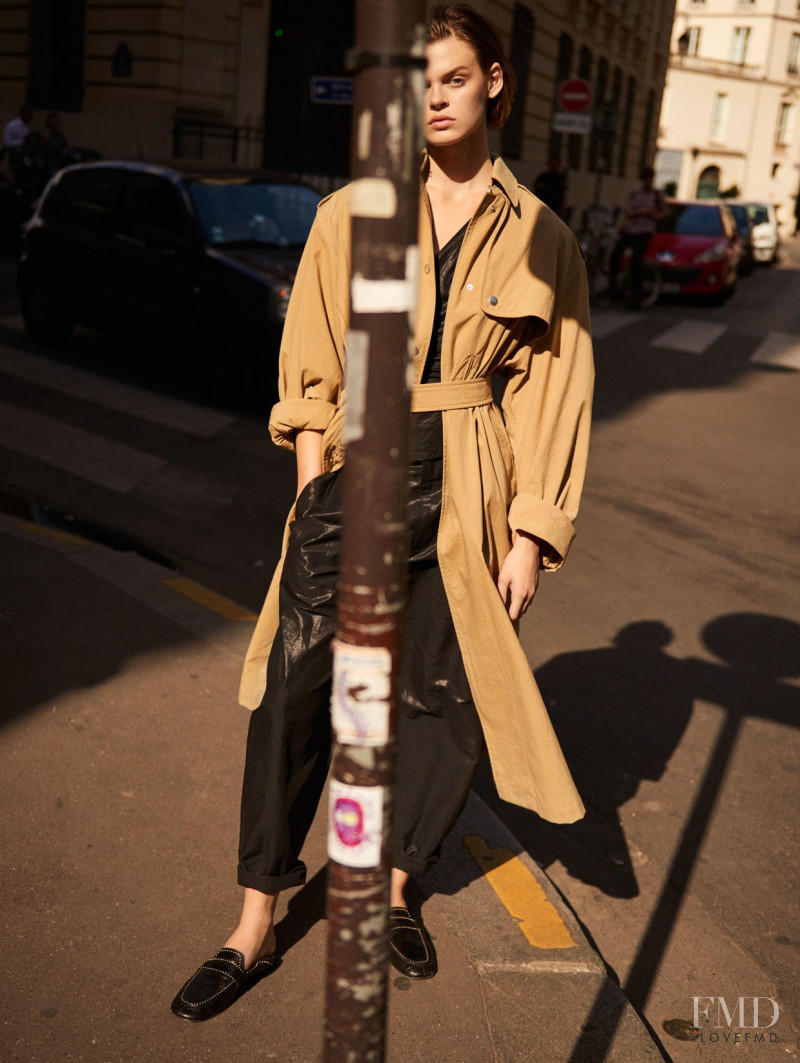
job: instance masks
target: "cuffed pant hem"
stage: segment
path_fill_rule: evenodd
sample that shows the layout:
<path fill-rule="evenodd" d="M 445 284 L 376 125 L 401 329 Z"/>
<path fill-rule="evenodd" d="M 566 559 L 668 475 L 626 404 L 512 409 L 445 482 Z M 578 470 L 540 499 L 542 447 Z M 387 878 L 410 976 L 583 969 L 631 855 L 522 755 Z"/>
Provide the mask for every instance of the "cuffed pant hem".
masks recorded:
<path fill-rule="evenodd" d="M 238 870 L 237 880 L 240 886 L 257 890 L 263 893 L 275 894 L 290 888 L 304 885 L 306 881 L 306 867 L 303 865 L 282 876 L 264 876 L 255 874 L 240 866 Z"/>
<path fill-rule="evenodd" d="M 392 866 L 413 875 L 422 875 L 432 866 L 438 861 L 438 853 L 426 860 L 428 861 L 410 858 L 404 850 L 394 851 L 392 858 Z"/>

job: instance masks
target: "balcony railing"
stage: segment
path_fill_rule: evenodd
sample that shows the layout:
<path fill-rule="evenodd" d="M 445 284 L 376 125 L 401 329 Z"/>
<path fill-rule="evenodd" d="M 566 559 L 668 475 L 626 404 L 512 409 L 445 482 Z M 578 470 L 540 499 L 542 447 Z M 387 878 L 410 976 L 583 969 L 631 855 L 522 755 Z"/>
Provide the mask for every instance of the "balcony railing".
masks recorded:
<path fill-rule="evenodd" d="M 670 65 L 674 68 L 681 68 L 706 73 L 725 76 L 752 79 L 757 79 L 763 76 L 763 67 L 729 61 L 692 56 L 682 56 L 678 53 L 671 53 L 670 58 Z"/>

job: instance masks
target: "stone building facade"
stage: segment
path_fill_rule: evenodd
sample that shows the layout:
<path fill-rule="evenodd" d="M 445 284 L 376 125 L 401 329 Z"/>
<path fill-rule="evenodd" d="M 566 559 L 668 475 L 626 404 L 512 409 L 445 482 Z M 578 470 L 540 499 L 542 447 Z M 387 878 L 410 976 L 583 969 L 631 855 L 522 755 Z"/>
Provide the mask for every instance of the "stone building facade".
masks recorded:
<path fill-rule="evenodd" d="M 26 99 L 36 108 L 39 128 L 47 111 L 59 111 L 70 143 L 96 149 L 107 157 L 253 166 L 346 178 L 350 107 L 336 93 L 345 84 L 344 53 L 352 39 L 353 1 L 347 0 L 5 0 L 0 8 L 0 120 L 6 122 Z M 567 204 L 577 209 L 595 200 L 620 204 L 643 163 L 652 161 L 675 0 L 474 0 L 474 6 L 493 20 L 503 32 L 519 74 L 522 89 L 513 121 L 493 138 L 493 150 L 501 151 L 524 182 L 531 182 L 555 152 L 569 171 Z M 593 134 L 556 133 L 552 128 L 558 83 L 574 75 L 591 82 L 595 99 L 618 120 L 609 140 Z"/>
<path fill-rule="evenodd" d="M 710 197 L 730 192 L 745 199 L 775 203 L 783 234 L 793 232 L 795 203 L 800 177 L 800 5 L 794 0 L 678 0 L 672 38 L 670 63 L 660 121 L 657 178 L 660 185 L 681 198 Z"/>

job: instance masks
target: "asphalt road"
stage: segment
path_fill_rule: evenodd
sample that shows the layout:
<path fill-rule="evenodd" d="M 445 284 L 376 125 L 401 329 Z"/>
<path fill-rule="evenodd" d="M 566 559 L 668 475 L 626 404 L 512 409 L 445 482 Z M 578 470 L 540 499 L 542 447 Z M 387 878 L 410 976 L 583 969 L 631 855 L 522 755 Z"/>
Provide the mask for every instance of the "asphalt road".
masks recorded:
<path fill-rule="evenodd" d="M 486 771 L 476 787 L 556 884 L 632 1001 L 676 1061 L 687 1059 L 700 1047 L 671 1038 L 662 1024 L 692 1017 L 693 997 L 772 997 L 781 1008 L 780 1042 L 751 1050 L 796 1055 L 800 1004 L 797 980 L 798 919 L 797 778 L 800 627 L 797 587 L 797 415 L 800 380 L 800 251 L 791 243 L 779 268 L 758 270 L 719 310 L 675 301 L 640 315 L 602 308 L 595 317 L 598 382 L 592 460 L 576 546 L 563 572 L 544 578 L 522 636 L 589 810 L 579 826 L 555 828 L 497 799 Z M 191 378 L 191 352 L 175 352 L 172 372 L 164 373 L 163 352 L 116 350 L 102 338 L 82 333 L 68 352 L 29 352 L 10 286 L 11 267 L 0 267 L 0 508 L 93 535 L 167 561 L 180 573 L 255 611 L 263 598 L 292 491 L 292 459 L 268 443 L 265 411 L 224 410 L 202 395 Z M 704 1057 L 727 1058 L 730 1044 L 703 1044 Z"/>

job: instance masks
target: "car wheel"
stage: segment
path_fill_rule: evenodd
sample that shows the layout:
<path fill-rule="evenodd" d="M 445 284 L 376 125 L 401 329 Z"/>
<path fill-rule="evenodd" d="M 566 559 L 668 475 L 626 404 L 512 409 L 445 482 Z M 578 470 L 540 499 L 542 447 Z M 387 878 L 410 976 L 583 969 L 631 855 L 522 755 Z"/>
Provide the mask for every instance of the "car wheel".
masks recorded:
<path fill-rule="evenodd" d="M 66 344 L 71 337 L 75 326 L 75 320 L 53 296 L 40 279 L 31 277 L 23 286 L 21 292 L 21 304 L 24 321 L 29 336 L 33 341 L 48 345 L 60 346 Z"/>

